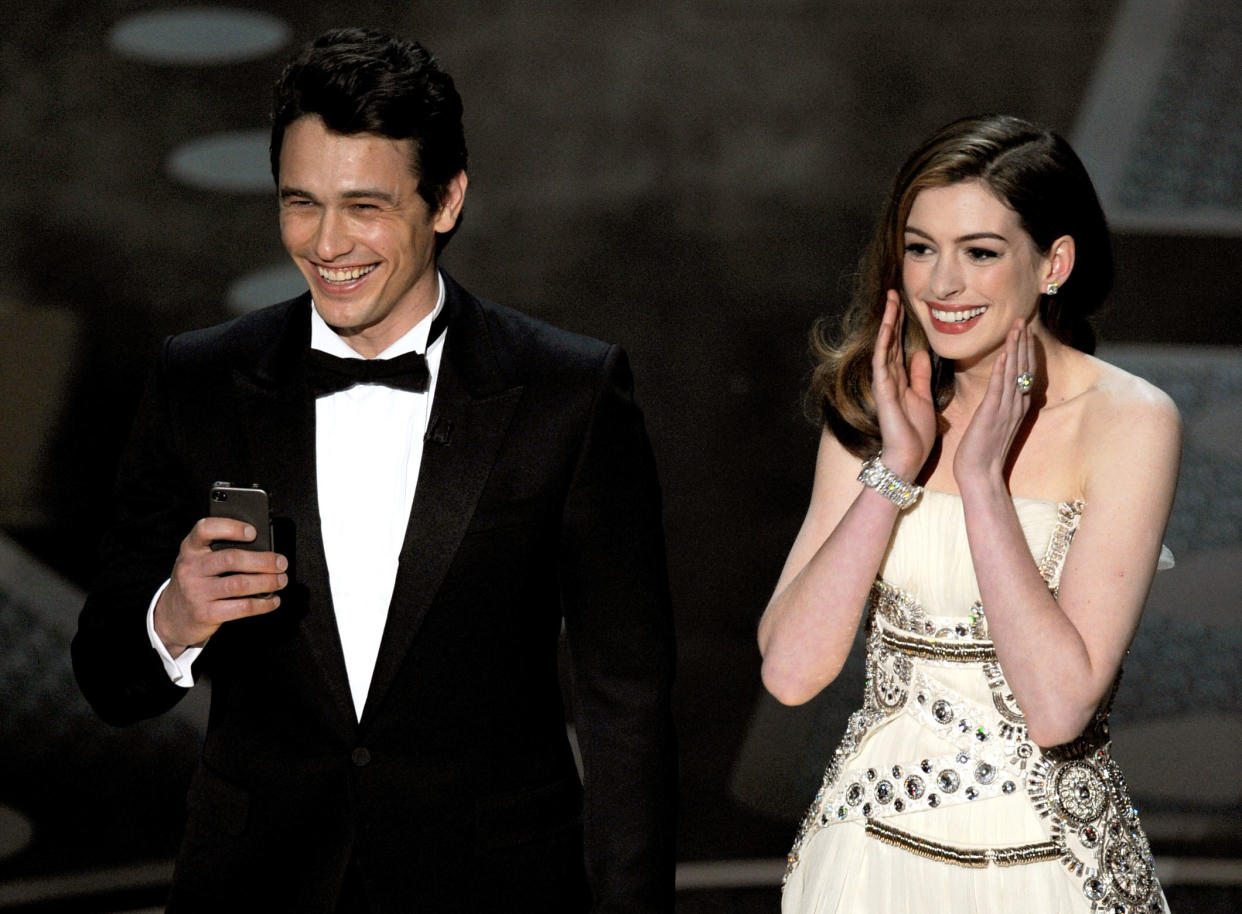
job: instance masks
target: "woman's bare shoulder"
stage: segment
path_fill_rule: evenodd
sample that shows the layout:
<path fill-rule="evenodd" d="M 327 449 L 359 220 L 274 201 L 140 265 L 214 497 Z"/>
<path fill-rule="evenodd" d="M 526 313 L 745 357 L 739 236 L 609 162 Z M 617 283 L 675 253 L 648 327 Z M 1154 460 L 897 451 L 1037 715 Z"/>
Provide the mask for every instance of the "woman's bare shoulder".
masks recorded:
<path fill-rule="evenodd" d="M 1095 370 L 1095 381 L 1084 394 L 1081 430 L 1088 460 L 1107 472 L 1116 474 L 1120 461 L 1136 469 L 1151 460 L 1160 465 L 1171 462 L 1175 469 L 1181 445 L 1181 419 L 1175 403 L 1165 392 L 1147 380 L 1097 358 L 1089 357 Z"/>
<path fill-rule="evenodd" d="M 1167 394 L 1149 381 L 1093 356 L 1086 356 L 1094 375 L 1093 382 L 1086 392 L 1085 406 L 1093 418 L 1107 420 L 1109 425 L 1137 421 L 1179 424 L 1177 406 Z"/>

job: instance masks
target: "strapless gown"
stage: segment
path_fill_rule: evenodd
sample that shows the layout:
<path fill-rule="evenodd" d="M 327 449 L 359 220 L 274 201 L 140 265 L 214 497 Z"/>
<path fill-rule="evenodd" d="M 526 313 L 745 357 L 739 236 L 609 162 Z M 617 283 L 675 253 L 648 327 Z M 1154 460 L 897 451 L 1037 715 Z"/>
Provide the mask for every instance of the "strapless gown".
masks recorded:
<path fill-rule="evenodd" d="M 1024 719 L 995 658 L 969 552 L 960 497 L 928 491 L 900 520 L 872 591 L 867 619 L 867 673 L 863 708 L 853 714 L 790 852 L 782 899 L 783 914 L 1071 914 L 1077 912 L 1168 914 L 1148 844 L 1120 772 L 1109 751 L 1107 701 L 1077 741 L 1046 749 L 1029 741 Z M 1084 505 L 1015 497 L 1014 502 L 1027 542 L 1044 578 L 1054 593 Z"/>

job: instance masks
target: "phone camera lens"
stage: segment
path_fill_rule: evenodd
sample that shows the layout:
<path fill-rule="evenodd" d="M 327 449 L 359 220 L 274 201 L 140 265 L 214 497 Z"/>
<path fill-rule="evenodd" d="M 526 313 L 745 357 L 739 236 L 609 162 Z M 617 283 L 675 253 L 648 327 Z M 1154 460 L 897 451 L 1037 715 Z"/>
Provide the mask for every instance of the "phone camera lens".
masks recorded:
<path fill-rule="evenodd" d="M 216 502 L 223 502 L 228 500 L 228 493 L 223 490 L 217 489 L 212 491 L 211 496 L 212 500 Z"/>

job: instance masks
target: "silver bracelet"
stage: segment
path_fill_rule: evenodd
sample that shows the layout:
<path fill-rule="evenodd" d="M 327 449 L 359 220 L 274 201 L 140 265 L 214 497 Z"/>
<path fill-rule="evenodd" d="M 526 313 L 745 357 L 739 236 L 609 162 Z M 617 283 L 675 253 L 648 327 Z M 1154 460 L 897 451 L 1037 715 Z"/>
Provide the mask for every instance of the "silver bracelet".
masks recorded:
<path fill-rule="evenodd" d="M 866 486 L 874 489 L 903 510 L 915 505 L 924 488 L 904 481 L 883 464 L 880 453 L 864 461 L 857 479 Z"/>

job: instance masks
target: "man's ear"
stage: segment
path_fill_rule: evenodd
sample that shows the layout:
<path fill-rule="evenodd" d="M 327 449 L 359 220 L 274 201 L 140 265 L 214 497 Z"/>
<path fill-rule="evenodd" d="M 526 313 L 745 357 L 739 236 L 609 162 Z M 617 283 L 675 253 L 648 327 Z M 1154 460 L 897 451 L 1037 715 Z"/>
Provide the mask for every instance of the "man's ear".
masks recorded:
<path fill-rule="evenodd" d="M 466 172 L 462 170 L 450 179 L 446 187 L 443 203 L 435 215 L 434 228 L 435 232 L 441 234 L 448 232 L 455 226 L 465 200 L 468 181 Z"/>

